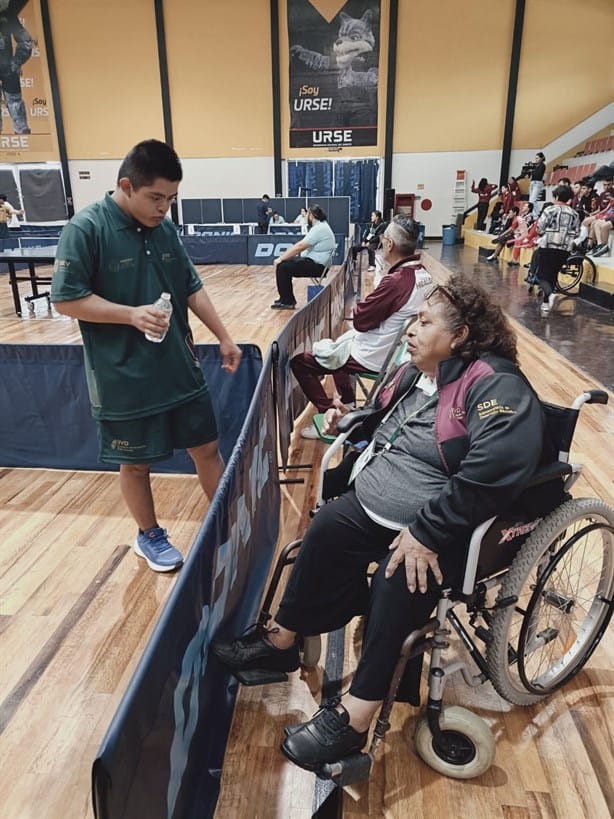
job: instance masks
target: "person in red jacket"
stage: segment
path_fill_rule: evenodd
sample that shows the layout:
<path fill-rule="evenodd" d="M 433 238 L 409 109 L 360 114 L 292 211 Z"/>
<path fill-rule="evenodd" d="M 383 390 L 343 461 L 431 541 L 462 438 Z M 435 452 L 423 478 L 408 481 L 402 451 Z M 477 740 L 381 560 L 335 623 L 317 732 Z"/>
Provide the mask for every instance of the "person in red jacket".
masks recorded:
<path fill-rule="evenodd" d="M 472 182 L 472 192 L 478 195 L 476 230 L 483 231 L 487 230 L 485 221 L 488 211 L 490 199 L 493 192 L 497 189 L 497 185 L 489 184 L 486 178 L 482 178 L 476 188 L 474 179 Z"/>

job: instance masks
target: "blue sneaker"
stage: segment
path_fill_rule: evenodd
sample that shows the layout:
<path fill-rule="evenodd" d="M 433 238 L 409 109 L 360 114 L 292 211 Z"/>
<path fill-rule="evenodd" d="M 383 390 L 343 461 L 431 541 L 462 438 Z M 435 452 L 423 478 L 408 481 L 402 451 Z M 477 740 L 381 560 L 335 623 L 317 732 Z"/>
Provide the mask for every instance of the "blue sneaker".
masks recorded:
<path fill-rule="evenodd" d="M 158 527 L 152 527 L 142 533 L 138 533 L 133 545 L 133 549 L 137 555 L 145 559 L 149 567 L 155 571 L 162 572 L 172 571 L 180 567 L 184 561 L 180 552 L 169 542 L 166 529 Z"/>

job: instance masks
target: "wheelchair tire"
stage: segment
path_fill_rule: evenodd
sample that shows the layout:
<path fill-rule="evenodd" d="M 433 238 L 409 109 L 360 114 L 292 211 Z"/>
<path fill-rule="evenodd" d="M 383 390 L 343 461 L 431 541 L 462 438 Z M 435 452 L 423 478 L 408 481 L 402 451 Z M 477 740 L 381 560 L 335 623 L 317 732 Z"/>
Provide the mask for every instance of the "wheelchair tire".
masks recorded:
<path fill-rule="evenodd" d="M 568 257 L 558 273 L 556 281 L 556 291 L 570 295 L 577 295 L 579 291 L 579 286 L 582 281 L 589 283 L 594 282 L 596 274 L 596 267 L 594 262 L 591 257 L 580 254 L 576 254 Z"/>
<path fill-rule="evenodd" d="M 612 616 L 614 589 L 614 509 L 595 498 L 569 500 L 545 518 L 537 527 L 516 556 L 501 585 L 496 602 L 514 598 L 518 602 L 493 611 L 491 623 L 491 638 L 485 651 L 489 677 L 495 689 L 503 698 L 516 705 L 525 706 L 538 702 L 572 678 L 585 664 L 598 644 Z"/>
<path fill-rule="evenodd" d="M 321 635 L 302 637 L 302 645 L 299 651 L 299 656 L 301 665 L 306 668 L 313 668 L 317 666 L 321 655 Z"/>
<path fill-rule="evenodd" d="M 456 779 L 468 779 L 476 777 L 488 770 L 494 761 L 496 746 L 495 740 L 488 726 L 481 717 L 464 708 L 457 706 L 443 706 L 439 722 L 442 732 L 461 744 L 463 752 L 458 763 L 450 760 L 442 750 L 436 747 L 426 714 L 422 714 L 417 722 L 414 737 L 414 743 L 418 756 L 432 768 L 445 776 Z"/>

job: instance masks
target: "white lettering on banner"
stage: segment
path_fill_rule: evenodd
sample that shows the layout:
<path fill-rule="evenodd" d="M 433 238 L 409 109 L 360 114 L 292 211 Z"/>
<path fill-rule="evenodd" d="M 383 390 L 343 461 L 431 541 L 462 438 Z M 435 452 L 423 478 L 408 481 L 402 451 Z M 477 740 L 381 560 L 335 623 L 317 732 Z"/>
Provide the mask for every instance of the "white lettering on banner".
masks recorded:
<path fill-rule="evenodd" d="M 312 138 L 313 144 L 337 144 L 341 143 L 351 145 L 352 143 L 352 131 L 348 129 L 336 129 L 334 130 L 321 130 L 312 132 Z"/>
<path fill-rule="evenodd" d="M 14 136 L 4 136 L 0 137 L 0 148 L 29 148 L 29 139 L 28 135 L 16 135 Z"/>
<path fill-rule="evenodd" d="M 280 255 L 293 245 L 290 243 L 280 243 L 276 244 L 270 243 L 259 243 L 256 248 L 254 255 L 259 258 L 272 256 L 276 257 Z"/>
<path fill-rule="evenodd" d="M 34 82 L 33 78 L 29 77 L 20 77 L 20 83 L 21 87 L 34 87 Z"/>
<path fill-rule="evenodd" d="M 330 111 L 332 108 L 333 98 L 319 98 L 317 99 L 294 99 L 293 105 L 294 111 L 298 111 L 305 110 L 303 111 L 313 110 Z"/>

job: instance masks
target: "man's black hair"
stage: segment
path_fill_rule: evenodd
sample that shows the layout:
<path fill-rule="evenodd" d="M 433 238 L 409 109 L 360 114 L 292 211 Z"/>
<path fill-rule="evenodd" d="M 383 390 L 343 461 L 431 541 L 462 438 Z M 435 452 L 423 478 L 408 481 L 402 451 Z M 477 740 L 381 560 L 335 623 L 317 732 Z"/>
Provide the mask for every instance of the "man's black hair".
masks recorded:
<path fill-rule="evenodd" d="M 558 185 L 553 189 L 552 194 L 553 198 L 555 198 L 559 201 L 563 202 L 567 202 L 574 196 L 571 190 L 568 186 L 562 185 Z"/>
<path fill-rule="evenodd" d="M 152 139 L 140 142 L 130 150 L 120 165 L 117 179 L 128 178 L 135 190 L 152 184 L 156 178 L 162 178 L 173 182 L 182 180 L 182 169 L 180 161 L 174 149 L 167 144 L 158 140 Z"/>
<path fill-rule="evenodd" d="M 327 216 L 325 211 L 318 205 L 310 205 L 308 209 L 318 221 L 323 222 L 327 220 Z"/>

